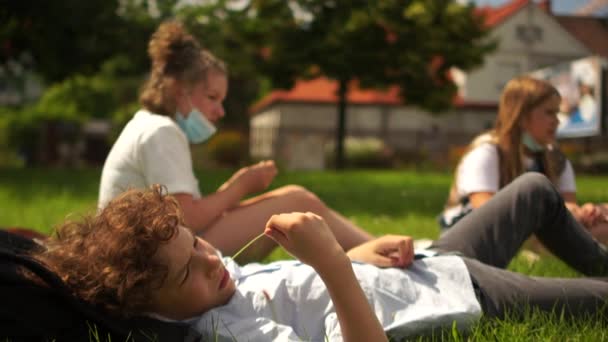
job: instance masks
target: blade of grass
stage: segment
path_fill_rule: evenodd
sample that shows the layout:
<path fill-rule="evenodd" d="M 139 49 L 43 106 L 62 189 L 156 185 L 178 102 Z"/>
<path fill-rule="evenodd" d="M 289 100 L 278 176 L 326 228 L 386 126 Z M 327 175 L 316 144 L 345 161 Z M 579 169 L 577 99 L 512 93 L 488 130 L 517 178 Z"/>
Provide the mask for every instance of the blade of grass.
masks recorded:
<path fill-rule="evenodd" d="M 265 235 L 263 231 L 261 234 L 260 234 L 249 242 L 238 251 L 232 256 L 232 259 L 236 259 L 241 253 L 258 240 Z"/>

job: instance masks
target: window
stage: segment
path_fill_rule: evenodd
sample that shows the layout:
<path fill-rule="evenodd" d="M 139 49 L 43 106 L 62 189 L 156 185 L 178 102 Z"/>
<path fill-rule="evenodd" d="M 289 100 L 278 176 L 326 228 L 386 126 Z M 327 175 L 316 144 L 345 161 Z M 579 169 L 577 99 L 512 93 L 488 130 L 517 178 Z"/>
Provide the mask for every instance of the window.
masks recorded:
<path fill-rule="evenodd" d="M 536 25 L 530 24 L 528 25 L 517 25 L 516 30 L 516 38 L 521 41 L 525 44 L 533 44 L 542 41 L 543 37 L 543 29 Z"/>

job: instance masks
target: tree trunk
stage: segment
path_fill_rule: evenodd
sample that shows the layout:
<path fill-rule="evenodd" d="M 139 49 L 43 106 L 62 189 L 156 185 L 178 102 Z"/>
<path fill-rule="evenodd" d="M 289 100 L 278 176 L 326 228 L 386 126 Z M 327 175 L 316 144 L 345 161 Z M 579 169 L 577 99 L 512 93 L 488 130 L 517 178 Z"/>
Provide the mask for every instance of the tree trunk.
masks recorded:
<path fill-rule="evenodd" d="M 336 136 L 335 165 L 336 169 L 343 169 L 345 165 L 344 150 L 344 145 L 346 125 L 346 113 L 348 84 L 348 80 L 341 79 L 339 80 L 338 97 L 338 118 Z"/>

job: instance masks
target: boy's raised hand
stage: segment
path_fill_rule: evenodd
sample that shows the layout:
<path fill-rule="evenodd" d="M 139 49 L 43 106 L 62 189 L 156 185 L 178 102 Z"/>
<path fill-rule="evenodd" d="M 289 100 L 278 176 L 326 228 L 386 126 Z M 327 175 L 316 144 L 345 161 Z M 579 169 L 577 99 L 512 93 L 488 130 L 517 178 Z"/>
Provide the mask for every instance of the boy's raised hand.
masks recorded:
<path fill-rule="evenodd" d="M 283 214 L 273 215 L 266 224 L 264 233 L 282 246 L 289 253 L 303 262 L 311 266 L 319 271 L 319 268 L 331 267 L 336 258 L 341 259 L 346 256 L 342 248 L 338 243 L 333 234 L 325 222 L 322 217 L 310 212 L 304 213 L 295 212 Z"/>
<path fill-rule="evenodd" d="M 291 254 L 314 268 L 325 284 L 334 305 L 345 342 L 356 341 L 387 341 L 384 331 L 369 303 L 354 273 L 351 263 L 346 254 L 336 240 L 333 234 L 322 218 L 315 214 L 308 212 L 273 215 L 267 223 L 264 233 L 278 243 Z"/>
<path fill-rule="evenodd" d="M 379 267 L 407 267 L 412 263 L 414 256 L 413 240 L 410 236 L 392 235 L 386 235 L 379 238 L 375 239 L 353 248 L 346 253 L 351 260 L 363 262 L 375 265 Z"/>

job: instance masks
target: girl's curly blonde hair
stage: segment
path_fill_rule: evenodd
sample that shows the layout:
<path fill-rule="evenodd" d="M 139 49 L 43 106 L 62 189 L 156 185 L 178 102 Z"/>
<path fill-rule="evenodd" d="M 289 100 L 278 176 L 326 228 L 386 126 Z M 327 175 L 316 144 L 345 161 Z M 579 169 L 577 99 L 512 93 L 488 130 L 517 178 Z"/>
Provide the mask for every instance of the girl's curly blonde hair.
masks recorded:
<path fill-rule="evenodd" d="M 208 74 L 212 71 L 227 75 L 227 68 L 224 62 L 207 50 L 203 49 L 195 37 L 190 34 L 180 22 L 171 20 L 162 23 L 154 33 L 149 41 L 148 53 L 152 63 L 149 80 L 144 84 L 140 96 L 140 102 L 144 108 L 154 113 L 169 116 L 173 116 L 176 110 L 175 85 L 180 84 L 190 87 L 201 81 L 206 81 Z"/>

